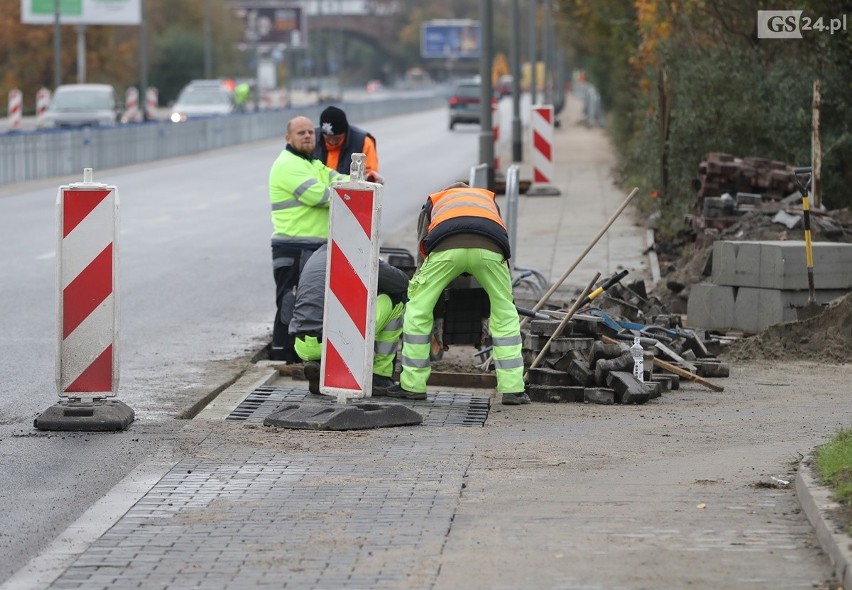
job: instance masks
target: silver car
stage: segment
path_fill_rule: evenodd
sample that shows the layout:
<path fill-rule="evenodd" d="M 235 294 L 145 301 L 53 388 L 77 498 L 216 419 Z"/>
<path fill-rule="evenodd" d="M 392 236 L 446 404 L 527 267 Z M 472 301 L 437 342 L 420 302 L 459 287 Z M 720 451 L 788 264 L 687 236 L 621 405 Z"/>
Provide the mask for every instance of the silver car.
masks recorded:
<path fill-rule="evenodd" d="M 234 110 L 234 102 L 230 91 L 220 81 L 193 81 L 182 90 L 172 108 L 170 117 L 171 121 L 177 123 L 185 121 L 190 118 L 231 114 Z"/>
<path fill-rule="evenodd" d="M 78 127 L 93 126 L 108 126 L 115 125 L 119 119 L 119 111 L 114 88 L 110 85 L 104 84 L 68 84 L 57 87 L 39 125 L 40 128 Z"/>

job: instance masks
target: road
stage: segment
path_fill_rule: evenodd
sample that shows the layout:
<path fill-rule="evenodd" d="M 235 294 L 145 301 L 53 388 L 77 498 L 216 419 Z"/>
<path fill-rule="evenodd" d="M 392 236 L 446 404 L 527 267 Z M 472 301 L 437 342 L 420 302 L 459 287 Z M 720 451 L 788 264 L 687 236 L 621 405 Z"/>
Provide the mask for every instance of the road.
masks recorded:
<path fill-rule="evenodd" d="M 83 176 L 7 186 L 0 188 L 0 356 L 0 470 L 3 474 L 0 519 L 0 582 L 26 563 L 126 474 L 145 459 L 176 455 L 184 445 L 197 443 L 176 418 L 211 391 L 229 381 L 244 364 L 240 359 L 261 349 L 269 340 L 274 303 L 269 247 L 271 229 L 266 183 L 269 166 L 283 147 L 283 138 L 194 156 L 111 170 L 94 170 L 94 181 L 115 185 L 120 195 L 119 278 L 121 383 L 118 397 L 136 411 L 136 424 L 127 432 L 111 434 L 46 433 L 33 430 L 32 420 L 58 399 L 54 382 L 56 335 L 56 251 L 55 202 L 58 185 L 82 180 Z M 425 195 L 467 175 L 477 157 L 479 126 L 460 126 L 453 133 L 447 129 L 446 112 L 442 109 L 373 121 L 364 125 L 377 137 L 382 172 L 386 179 L 382 234 L 391 234 L 414 222 Z"/>

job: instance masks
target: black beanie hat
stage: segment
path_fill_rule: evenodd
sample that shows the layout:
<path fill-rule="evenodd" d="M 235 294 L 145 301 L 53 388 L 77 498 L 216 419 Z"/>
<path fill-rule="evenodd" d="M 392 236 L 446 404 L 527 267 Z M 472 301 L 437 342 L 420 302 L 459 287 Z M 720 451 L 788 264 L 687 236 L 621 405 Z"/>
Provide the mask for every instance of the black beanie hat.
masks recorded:
<path fill-rule="evenodd" d="M 343 110 L 333 106 L 329 106 L 321 113 L 320 120 L 320 128 L 323 135 L 338 135 L 347 132 L 349 127 L 347 119 Z"/>

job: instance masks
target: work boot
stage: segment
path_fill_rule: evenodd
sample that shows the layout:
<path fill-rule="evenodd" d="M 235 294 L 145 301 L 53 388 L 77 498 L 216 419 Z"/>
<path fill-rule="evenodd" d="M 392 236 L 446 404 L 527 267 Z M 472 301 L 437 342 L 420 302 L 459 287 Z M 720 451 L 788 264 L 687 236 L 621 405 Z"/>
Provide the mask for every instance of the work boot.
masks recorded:
<path fill-rule="evenodd" d="M 388 377 L 380 375 L 374 373 L 372 380 L 372 397 L 380 397 L 387 396 L 387 390 L 396 385 L 392 379 Z"/>
<path fill-rule="evenodd" d="M 426 392 L 419 393 L 417 392 L 411 392 L 404 389 L 398 384 L 394 384 L 393 386 L 386 390 L 386 395 L 389 397 L 412 400 L 426 400 L 427 396 Z"/>
<path fill-rule="evenodd" d="M 304 368 L 303 368 L 305 377 L 308 381 L 308 388 L 310 393 L 318 395 L 321 394 L 319 386 L 320 376 L 320 363 L 316 361 L 308 361 L 304 363 Z"/>
<path fill-rule="evenodd" d="M 516 393 L 506 393 L 502 394 L 502 405 L 516 405 L 529 404 L 531 401 L 527 394 L 524 392 L 520 392 Z"/>

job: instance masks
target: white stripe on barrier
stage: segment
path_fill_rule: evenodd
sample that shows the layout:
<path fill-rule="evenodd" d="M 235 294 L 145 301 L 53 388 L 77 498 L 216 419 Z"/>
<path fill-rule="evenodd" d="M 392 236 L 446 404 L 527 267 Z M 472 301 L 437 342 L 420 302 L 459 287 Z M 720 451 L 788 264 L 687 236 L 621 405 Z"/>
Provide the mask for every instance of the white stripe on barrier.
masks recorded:
<path fill-rule="evenodd" d="M 361 181 L 351 181 L 335 185 L 332 191 L 329 231 L 328 261 L 326 279 L 326 307 L 324 315 L 320 389 L 322 393 L 335 396 L 341 401 L 350 398 L 370 397 L 372 387 L 372 365 L 374 353 L 375 319 L 375 296 L 378 279 L 378 231 L 381 205 L 381 186 Z"/>
<path fill-rule="evenodd" d="M 532 138 L 531 142 L 532 150 L 533 183 L 552 183 L 554 169 L 553 160 L 553 138 L 554 132 L 553 107 L 549 105 L 532 106 L 531 125 Z"/>
<path fill-rule="evenodd" d="M 62 288 L 64 289 L 107 247 L 113 243 L 113 235 L 103 229 L 112 227 L 114 212 L 114 204 L 111 198 L 105 198 L 63 239 L 62 250 Z"/>
<path fill-rule="evenodd" d="M 79 326 L 64 339 L 63 346 L 66 353 L 63 359 L 61 381 L 61 391 L 65 391 L 68 386 L 77 380 L 80 376 L 113 342 L 112 336 L 113 318 L 115 314 L 114 297 L 110 295 L 88 315 Z"/>

